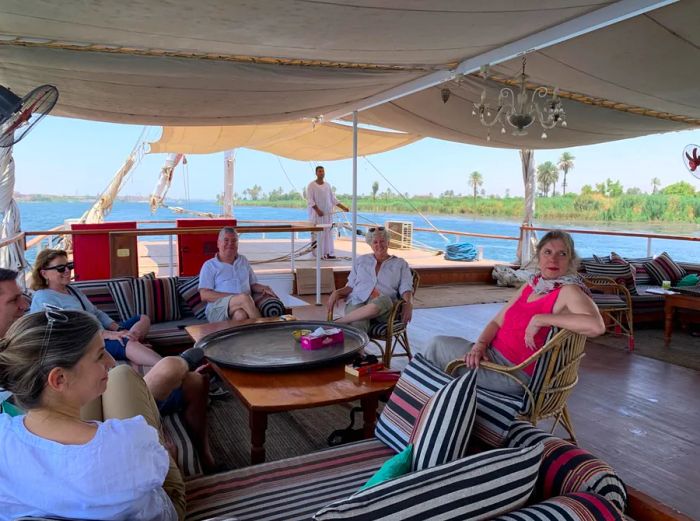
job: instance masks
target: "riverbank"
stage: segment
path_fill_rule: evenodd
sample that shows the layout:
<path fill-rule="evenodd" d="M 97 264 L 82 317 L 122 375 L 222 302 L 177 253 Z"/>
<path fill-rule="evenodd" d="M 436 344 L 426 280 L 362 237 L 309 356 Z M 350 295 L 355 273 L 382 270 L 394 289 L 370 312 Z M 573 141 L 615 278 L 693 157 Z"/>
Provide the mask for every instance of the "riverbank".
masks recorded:
<path fill-rule="evenodd" d="M 613 222 L 644 223 L 679 223 L 700 224 L 700 195 L 677 195 L 655 194 L 623 195 L 616 197 L 609 197 L 596 193 L 582 195 L 570 194 L 565 196 L 537 197 L 535 219 L 550 221 L 581 221 L 607 223 Z M 394 198 L 362 196 L 357 201 L 359 211 L 377 213 L 395 213 L 418 212 L 429 214 L 522 220 L 524 209 L 524 198 L 520 197 L 430 197 Z M 302 198 L 273 200 L 236 200 L 236 206 L 291 208 L 304 208 L 307 204 Z M 349 196 L 338 195 L 339 199 L 349 204 Z"/>

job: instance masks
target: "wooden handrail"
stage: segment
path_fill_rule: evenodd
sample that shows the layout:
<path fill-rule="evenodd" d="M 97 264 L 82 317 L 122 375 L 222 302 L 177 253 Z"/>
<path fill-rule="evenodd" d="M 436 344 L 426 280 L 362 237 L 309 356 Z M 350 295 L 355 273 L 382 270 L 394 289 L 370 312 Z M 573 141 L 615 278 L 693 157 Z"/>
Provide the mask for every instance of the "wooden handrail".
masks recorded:
<path fill-rule="evenodd" d="M 556 230 L 566 232 L 572 234 L 610 235 L 615 236 L 619 236 L 645 238 L 653 238 L 675 240 L 700 241 L 700 237 L 656 234 L 648 233 L 626 232 L 613 232 L 592 230 L 591 230 L 556 228 Z M 521 230 L 538 231 L 551 231 L 553 228 L 527 226 L 521 226 Z"/>
<path fill-rule="evenodd" d="M 24 232 L 27 236 L 50 235 L 81 235 L 114 234 L 154 236 L 171 234 L 178 235 L 209 233 L 217 233 L 221 230 L 221 226 L 216 227 L 186 228 L 159 228 L 137 229 L 109 229 L 87 230 L 64 230 L 52 232 L 42 231 L 28 231 Z M 305 226 L 283 225 L 277 225 L 275 226 L 237 226 L 233 227 L 240 233 L 290 232 L 307 231 L 321 231 L 326 227 L 309 225 Z"/>
<path fill-rule="evenodd" d="M 492 238 L 506 240 L 513 240 L 518 241 L 519 237 L 508 236 L 489 234 L 484 234 L 468 232 L 462 232 L 445 230 L 441 230 L 426 228 L 413 228 L 414 231 L 421 231 L 439 233 L 451 235 L 465 236 L 487 238 Z"/>

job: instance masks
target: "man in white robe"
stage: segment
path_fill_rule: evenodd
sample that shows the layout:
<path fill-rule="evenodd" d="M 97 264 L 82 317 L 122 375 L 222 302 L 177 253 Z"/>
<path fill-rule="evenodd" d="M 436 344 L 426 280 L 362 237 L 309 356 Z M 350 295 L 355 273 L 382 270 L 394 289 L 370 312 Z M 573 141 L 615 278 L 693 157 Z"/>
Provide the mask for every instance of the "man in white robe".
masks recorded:
<path fill-rule="evenodd" d="M 324 181 L 325 171 L 323 166 L 317 166 L 315 171 L 316 179 L 309 184 L 307 188 L 307 197 L 309 216 L 310 222 L 315 225 L 332 225 L 332 216 L 334 205 L 347 213 L 350 209 L 338 201 L 333 192 L 331 185 Z M 323 259 L 335 259 L 334 244 L 334 234 L 331 226 L 327 226 L 322 233 L 322 249 L 321 254 Z"/>

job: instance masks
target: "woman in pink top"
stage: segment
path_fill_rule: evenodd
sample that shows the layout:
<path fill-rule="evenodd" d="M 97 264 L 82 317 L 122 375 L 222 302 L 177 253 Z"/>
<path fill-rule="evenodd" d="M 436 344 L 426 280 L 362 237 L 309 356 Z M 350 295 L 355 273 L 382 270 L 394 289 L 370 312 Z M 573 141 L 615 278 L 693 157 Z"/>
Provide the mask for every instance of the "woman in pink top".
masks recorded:
<path fill-rule="evenodd" d="M 592 337 L 602 335 L 605 330 L 604 322 L 596 306 L 588 295 L 584 285 L 577 273 L 578 256 L 575 251 L 573 240 L 569 234 L 555 230 L 547 233 L 538 243 L 533 261 L 537 264 L 537 270 L 528 283 L 524 285 L 486 326 L 475 343 L 459 337 L 439 336 L 434 338 L 426 352 L 425 357 L 439 367 L 444 367 L 452 360 L 463 357 L 468 368 L 476 368 L 482 359 L 509 366 L 518 365 L 543 345 L 551 327 L 566 329 Z M 511 394 L 522 394 L 522 388 L 508 377 L 492 371 L 479 371 L 477 386 Z M 530 366 L 515 376 L 525 383 L 529 382 L 534 367 Z"/>

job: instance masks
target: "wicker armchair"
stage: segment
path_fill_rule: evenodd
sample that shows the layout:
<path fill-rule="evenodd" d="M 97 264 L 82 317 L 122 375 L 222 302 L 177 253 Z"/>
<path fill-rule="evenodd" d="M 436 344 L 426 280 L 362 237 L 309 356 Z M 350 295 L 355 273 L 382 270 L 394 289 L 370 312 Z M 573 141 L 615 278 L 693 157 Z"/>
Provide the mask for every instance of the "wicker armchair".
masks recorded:
<path fill-rule="evenodd" d="M 612 330 L 617 336 L 621 334 L 627 337 L 629 353 L 634 350 L 634 329 L 632 304 L 630 292 L 624 285 L 618 283 L 610 277 L 588 275 L 584 277 L 585 284 L 592 292 L 592 297 L 605 321 L 607 328 Z"/>
<path fill-rule="evenodd" d="M 520 364 L 510 367 L 484 361 L 480 363 L 481 370 L 490 370 L 498 372 L 511 378 L 523 387 L 524 395 L 521 407 L 516 416 L 535 425 L 540 421 L 547 418 L 554 418 L 551 433 L 559 422 L 568 432 L 572 442 L 576 443 L 575 433 L 567 407 L 567 399 L 578 381 L 578 367 L 584 355 L 586 336 L 567 330 L 562 330 L 557 333 L 541 348 Z M 524 384 L 512 373 L 536 362 L 535 370 L 529 384 Z M 449 375 L 456 369 L 465 365 L 461 358 L 450 363 L 445 370 Z"/>
<path fill-rule="evenodd" d="M 402 316 L 404 301 L 400 298 L 394 305 L 388 318 L 387 322 L 371 321 L 368 335 L 371 342 L 378 346 L 382 354 L 382 361 L 385 367 L 390 368 L 392 356 L 405 356 L 412 359 L 412 354 L 407 333 L 407 325 L 402 321 Z M 420 282 L 420 276 L 415 270 L 411 269 L 413 289 L 414 296 Z M 332 310 L 328 310 L 328 321 L 333 319 Z M 403 352 L 396 352 L 397 347 L 401 347 Z"/>

